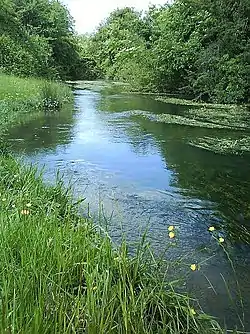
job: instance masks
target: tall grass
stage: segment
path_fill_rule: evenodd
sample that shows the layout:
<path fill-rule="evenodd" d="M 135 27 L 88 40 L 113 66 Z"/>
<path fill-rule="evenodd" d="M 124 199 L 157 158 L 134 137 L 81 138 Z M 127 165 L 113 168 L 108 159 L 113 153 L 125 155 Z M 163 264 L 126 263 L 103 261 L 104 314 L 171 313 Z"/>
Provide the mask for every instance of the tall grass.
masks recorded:
<path fill-rule="evenodd" d="M 186 296 L 176 293 L 166 277 L 162 277 L 157 268 L 157 263 L 152 257 L 150 262 L 144 260 L 145 248 L 139 247 L 135 256 L 128 256 L 126 244 L 122 243 L 120 249 L 114 249 L 110 238 L 99 231 L 92 221 L 77 215 L 77 208 L 68 191 L 64 190 L 60 181 L 53 187 L 43 185 L 42 178 L 33 167 L 22 167 L 10 156 L 2 150 L 0 157 L 0 269 L 1 302 L 0 309 L 0 333 L 152 333 L 221 333 L 219 327 L 209 318 L 203 315 L 194 314 L 191 300 Z"/>
<path fill-rule="evenodd" d="M 78 215 L 78 203 L 74 202 L 69 190 L 65 190 L 60 180 L 52 187 L 44 185 L 42 177 L 34 167 L 24 167 L 8 153 L 8 149 L 1 143 L 0 148 L 0 333 L 21 333 L 26 334 L 43 333 L 87 333 L 91 334 L 110 333 L 209 333 L 223 333 L 215 321 L 198 310 L 194 310 L 194 302 L 188 296 L 177 293 L 168 278 L 167 273 L 163 274 L 158 264 L 149 250 L 141 244 L 134 256 L 128 256 L 127 246 L 124 241 L 119 248 L 115 249 L 110 238 L 89 219 Z M 25 113 L 40 110 L 46 98 L 60 98 L 61 103 L 71 98 L 68 90 L 56 84 L 30 79 L 26 80 L 13 77 L 0 76 L 0 123 L 3 129 L 23 118 Z M 54 84 L 57 88 L 55 95 L 50 91 Z"/>
<path fill-rule="evenodd" d="M 31 78 L 20 78 L 3 74 L 0 73 L 0 117 L 1 121 L 0 126 L 0 132 L 4 131 L 12 124 L 20 122 L 32 113 L 36 113 L 40 111 L 53 110 L 57 110 L 61 108 L 63 104 L 72 100 L 72 93 L 69 87 L 59 83 Z"/>

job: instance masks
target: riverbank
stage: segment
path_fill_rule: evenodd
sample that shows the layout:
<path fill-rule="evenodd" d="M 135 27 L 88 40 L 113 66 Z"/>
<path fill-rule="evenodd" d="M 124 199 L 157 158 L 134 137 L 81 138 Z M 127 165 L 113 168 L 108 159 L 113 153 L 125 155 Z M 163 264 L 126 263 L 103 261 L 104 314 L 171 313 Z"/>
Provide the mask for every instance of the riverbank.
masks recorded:
<path fill-rule="evenodd" d="M 110 238 L 89 219 L 77 215 L 79 203 L 75 203 L 68 190 L 64 189 L 61 180 L 53 187 L 45 186 L 42 177 L 34 167 L 24 167 L 10 155 L 3 145 L 1 145 L 0 164 L 0 215 L 1 233 L 0 252 L 2 297 L 0 326 L 1 332 L 46 333 L 77 333 L 81 332 L 96 333 L 216 333 L 223 332 L 216 323 L 200 311 L 196 303 L 186 296 L 175 292 L 173 284 L 163 277 L 156 259 L 149 260 L 150 253 L 146 247 L 139 248 L 135 256 L 128 256 L 126 243 L 115 249 Z M 45 104 L 40 104 L 40 109 L 34 101 L 42 103 L 41 82 L 29 80 L 4 77 L 5 83 L 9 80 L 10 85 L 1 90 L 0 104 L 8 103 L 8 109 L 0 112 L 0 123 L 5 125 L 4 129 L 21 120 L 24 115 L 42 111 Z M 21 108 L 22 101 L 32 101 L 30 110 L 26 104 Z M 67 102 L 70 98 L 70 93 L 62 94 Z M 11 111 L 11 104 L 14 110 L 10 116 L 6 114 L 6 110 Z M 13 91 L 14 81 L 19 88 Z M 26 87 L 19 98 L 21 88 Z"/>
<path fill-rule="evenodd" d="M 32 78 L 26 79 L 0 73 L 0 107 L 1 113 L 0 132 L 1 134 L 12 125 L 23 122 L 34 115 L 40 112 L 58 110 L 65 104 L 73 101 L 73 95 L 70 88 L 60 83 L 37 79 Z"/>
<path fill-rule="evenodd" d="M 37 177 L 35 168 L 20 166 L 8 153 L 2 152 L 0 159 L 0 175 L 1 211 L 0 215 L 1 231 L 0 253 L 2 292 L 2 313 L 0 327 L 2 332 L 7 331 L 30 333 L 76 333 L 86 330 L 90 333 L 167 333 L 216 333 L 221 331 L 213 329 L 213 322 L 209 320 L 199 311 L 194 309 L 193 302 L 186 296 L 175 293 L 172 284 L 163 281 L 154 261 L 145 262 L 143 248 L 133 257 L 128 257 L 125 242 L 119 249 L 115 250 L 109 237 L 102 234 L 91 220 L 77 216 L 77 206 L 59 181 L 54 187 L 45 186 L 41 176 Z"/>

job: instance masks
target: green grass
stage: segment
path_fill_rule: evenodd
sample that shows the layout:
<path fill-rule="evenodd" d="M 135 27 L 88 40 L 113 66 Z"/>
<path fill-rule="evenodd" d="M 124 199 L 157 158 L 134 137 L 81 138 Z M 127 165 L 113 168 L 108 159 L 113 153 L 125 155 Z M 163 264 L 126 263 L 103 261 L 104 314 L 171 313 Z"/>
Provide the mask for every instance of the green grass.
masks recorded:
<path fill-rule="evenodd" d="M 176 292 L 166 270 L 161 270 L 160 264 L 153 256 L 149 248 L 141 243 L 133 256 L 128 254 L 126 242 L 115 248 L 109 237 L 96 223 L 78 214 L 81 201 L 75 202 L 69 190 L 64 189 L 63 184 L 59 179 L 53 187 L 44 184 L 42 176 L 33 166 L 25 167 L 13 158 L 2 143 L 0 147 L 0 327 L 0 333 L 21 333 L 25 334 L 42 333 L 87 333 L 91 334 L 108 333 L 179 333 L 223 333 L 216 321 L 204 314 L 188 296 Z M 24 117 L 25 113 L 40 112 L 44 106 L 42 102 L 45 97 L 60 98 L 62 103 L 70 98 L 69 91 L 62 85 L 62 92 L 57 84 L 34 80 L 0 76 L 0 104 L 5 107 L 0 110 L 0 122 L 6 129 Z M 52 85 L 57 85 L 55 96 L 51 89 Z"/>
<path fill-rule="evenodd" d="M 52 107 L 57 107 L 51 109 L 59 109 L 65 103 L 72 101 L 72 93 L 70 88 L 60 83 L 50 82 L 43 80 L 28 78 L 30 79 L 21 78 L 14 76 L 5 75 L 0 73 L 0 121 L 1 119 L 0 128 L 0 133 L 2 133 L 12 124 L 24 121 L 34 113 L 43 112 L 46 108 L 48 112 L 51 110 L 49 102 L 53 102 Z"/>
<path fill-rule="evenodd" d="M 23 167 L 8 154 L 2 151 L 0 158 L 0 269 L 1 302 L 0 311 L 0 333 L 141 333 L 220 333 L 221 331 L 215 322 L 197 310 L 197 314 L 192 314 L 193 301 L 186 296 L 176 293 L 166 276 L 162 277 L 155 259 L 145 261 L 145 248 L 139 247 L 135 256 L 128 256 L 126 244 L 122 244 L 119 249 L 115 249 L 109 237 L 100 231 L 89 219 L 81 217 L 77 214 L 77 208 L 68 191 L 64 190 L 60 181 L 53 187 L 45 186 L 41 177 L 33 167 Z"/>
<path fill-rule="evenodd" d="M 56 82 L 50 82 L 45 80 L 32 78 L 21 78 L 14 76 L 2 74 L 0 72 L 0 100 L 9 100 L 13 101 L 19 100 L 23 101 L 29 99 L 33 99 L 35 98 L 40 99 L 43 95 L 43 89 L 50 88 L 50 93 L 52 94 L 62 101 L 66 101 L 70 98 L 71 94 L 70 89 L 66 86 L 60 83 Z"/>

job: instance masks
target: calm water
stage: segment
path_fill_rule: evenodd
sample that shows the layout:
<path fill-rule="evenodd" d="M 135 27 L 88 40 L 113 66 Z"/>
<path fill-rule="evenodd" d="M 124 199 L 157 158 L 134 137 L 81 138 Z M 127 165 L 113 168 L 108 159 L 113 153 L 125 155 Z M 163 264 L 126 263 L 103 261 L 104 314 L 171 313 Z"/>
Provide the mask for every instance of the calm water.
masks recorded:
<path fill-rule="evenodd" d="M 233 271 L 225 253 L 207 231 L 209 225 L 217 226 L 221 234 L 226 240 L 225 246 L 230 257 L 234 259 L 237 278 L 244 303 L 245 321 L 246 329 L 250 330 L 250 255 L 246 231 L 250 229 L 250 185 L 250 158 L 244 157 L 222 156 L 190 146 L 188 142 L 194 138 L 214 135 L 218 137 L 227 135 L 228 130 L 215 130 L 159 123 L 138 114 L 147 112 L 152 115 L 166 112 L 180 115 L 186 106 L 168 105 L 145 96 L 121 94 L 89 89 L 75 89 L 75 111 L 66 110 L 58 114 L 46 115 L 12 129 L 7 136 L 15 153 L 23 155 L 26 161 L 45 165 L 45 179 L 53 182 L 58 168 L 65 182 L 74 182 L 75 195 L 85 197 L 92 211 L 96 213 L 103 203 L 102 219 L 104 217 L 115 242 L 119 242 L 121 233 L 125 232 L 129 241 L 136 241 L 143 231 L 148 227 L 148 237 L 157 253 L 170 246 L 167 227 L 172 223 L 178 230 L 176 247 L 171 247 L 167 253 L 169 259 L 182 258 L 183 271 L 187 273 L 187 289 L 195 294 L 204 310 L 216 316 L 230 328 L 240 324 L 237 314 L 243 318 L 239 292 Z M 201 264 L 201 270 L 190 273 L 189 265 L 197 261 Z M 226 286 L 227 284 L 232 294 L 230 300 Z"/>

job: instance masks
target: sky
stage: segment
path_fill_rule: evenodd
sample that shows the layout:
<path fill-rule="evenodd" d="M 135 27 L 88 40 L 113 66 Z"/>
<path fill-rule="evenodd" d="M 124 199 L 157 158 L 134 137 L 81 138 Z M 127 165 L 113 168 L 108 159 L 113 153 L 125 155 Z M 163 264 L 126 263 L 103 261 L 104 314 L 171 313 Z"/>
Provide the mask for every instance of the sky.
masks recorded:
<path fill-rule="evenodd" d="M 67 6 L 69 10 L 75 21 L 75 28 L 77 32 L 81 34 L 86 33 L 91 33 L 98 26 L 100 22 L 108 16 L 110 12 L 117 8 L 127 7 L 125 6 L 133 7 L 138 10 L 142 10 L 147 9 L 149 4 L 156 4 L 154 5 L 164 4 L 168 1 L 166 0 L 107 0 L 74 0 L 61 0 L 61 2 Z"/>

